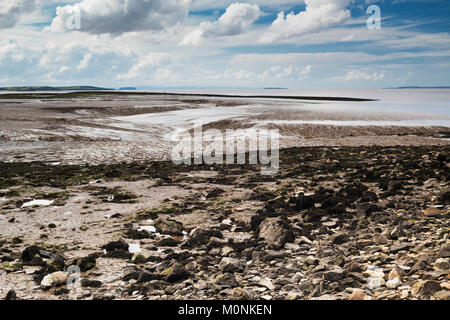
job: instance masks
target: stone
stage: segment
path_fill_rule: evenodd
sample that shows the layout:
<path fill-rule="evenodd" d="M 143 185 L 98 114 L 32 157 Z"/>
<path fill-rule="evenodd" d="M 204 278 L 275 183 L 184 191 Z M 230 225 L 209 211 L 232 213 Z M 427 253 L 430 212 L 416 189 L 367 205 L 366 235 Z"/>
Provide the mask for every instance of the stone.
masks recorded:
<path fill-rule="evenodd" d="M 446 272 L 449 271 L 450 267 L 450 263 L 449 263 L 448 259 L 443 258 L 438 258 L 434 264 L 434 269 L 438 271 Z"/>
<path fill-rule="evenodd" d="M 224 273 L 226 274 L 221 274 L 215 278 L 215 283 L 219 285 L 233 288 L 237 286 L 238 284 L 234 275 L 229 273 Z"/>
<path fill-rule="evenodd" d="M 87 278 L 83 278 L 81 281 L 81 286 L 84 288 L 98 288 L 102 286 L 104 284 L 101 281 L 88 279 Z"/>
<path fill-rule="evenodd" d="M 239 272 L 243 271 L 245 267 L 243 263 L 238 259 L 235 258 L 223 257 L 218 267 L 220 271 L 225 272 L 233 273 L 235 272 Z"/>
<path fill-rule="evenodd" d="M 374 236 L 374 242 L 378 244 L 385 244 L 389 243 L 389 239 L 385 236 L 381 234 L 378 234 Z"/>
<path fill-rule="evenodd" d="M 423 211 L 424 215 L 427 216 L 432 217 L 437 216 L 442 214 L 441 210 L 435 207 L 431 207 Z"/>
<path fill-rule="evenodd" d="M 265 287 L 270 290 L 274 290 L 275 289 L 275 285 L 274 287 L 272 280 L 270 278 L 264 277 L 266 278 L 262 278 L 258 283 L 260 285 Z"/>
<path fill-rule="evenodd" d="M 448 244 L 444 244 L 440 250 L 437 255 L 438 258 L 446 258 L 450 257 L 450 243 L 446 243 Z"/>
<path fill-rule="evenodd" d="M 241 288 L 234 288 L 231 295 L 232 300 L 253 300 L 253 294 L 246 290 Z"/>
<path fill-rule="evenodd" d="M 388 280 L 393 280 L 397 278 L 400 279 L 402 278 L 402 273 L 400 269 L 398 268 L 393 268 L 390 272 L 387 277 Z"/>
<path fill-rule="evenodd" d="M 402 283 L 402 282 L 399 278 L 395 278 L 386 282 L 386 287 L 390 289 L 397 289 Z"/>
<path fill-rule="evenodd" d="M 45 289 L 49 289 L 49 288 L 58 286 L 62 285 L 66 283 L 70 275 L 66 272 L 59 271 L 50 274 L 44 277 L 40 284 L 41 288 Z"/>
<path fill-rule="evenodd" d="M 369 290 L 373 290 L 378 289 L 385 286 L 386 284 L 385 280 L 383 278 L 377 277 L 373 277 L 369 278 L 367 283 L 367 287 Z"/>
<path fill-rule="evenodd" d="M 22 270 L 22 264 L 20 261 L 16 260 L 17 261 L 5 262 L 2 265 L 2 266 L 5 271 L 10 272 L 14 272 Z"/>
<path fill-rule="evenodd" d="M 178 241 L 173 238 L 174 237 L 168 236 L 166 236 L 159 240 L 155 243 L 156 246 L 163 247 L 175 247 L 178 245 Z"/>
<path fill-rule="evenodd" d="M 21 260 L 22 260 L 24 264 L 29 264 L 33 260 L 36 255 L 39 255 L 41 248 L 37 246 L 33 245 L 33 246 L 28 247 L 25 249 L 23 251 L 21 255 Z"/>
<path fill-rule="evenodd" d="M 181 236 L 184 229 L 183 228 L 183 224 L 177 221 L 161 217 L 154 221 L 154 225 L 158 233 L 165 234 L 173 235 L 177 235 Z"/>
<path fill-rule="evenodd" d="M 172 283 L 179 282 L 187 279 L 191 276 L 190 275 L 186 270 L 183 265 L 179 264 L 181 263 L 176 262 L 168 269 L 162 272 L 162 275 L 164 275 L 167 282 Z"/>
<path fill-rule="evenodd" d="M 402 243 L 396 243 L 392 245 L 390 249 L 391 253 L 395 254 L 401 251 L 404 251 L 413 248 L 413 244 L 409 243 L 404 243 L 400 242 Z"/>
<path fill-rule="evenodd" d="M 424 281 L 422 280 L 417 282 L 413 285 L 411 290 L 413 295 L 417 297 L 420 296 L 430 296 L 441 290 L 441 287 L 439 282 L 432 280 L 428 280 Z"/>
<path fill-rule="evenodd" d="M 79 258 L 68 262 L 69 265 L 75 265 L 79 267 L 81 272 L 86 272 L 96 267 L 96 262 L 97 256 L 96 254 L 92 254 L 85 257 Z"/>
<path fill-rule="evenodd" d="M 259 238 L 263 239 L 268 246 L 275 249 L 279 249 L 283 247 L 287 242 L 292 242 L 294 239 L 294 235 L 292 231 L 290 223 L 284 219 L 280 218 L 267 218 L 259 225 Z"/>
<path fill-rule="evenodd" d="M 331 240 L 333 244 L 340 245 L 346 243 L 350 241 L 350 237 L 348 234 L 344 233 L 338 233 L 340 234 L 333 235 L 331 239 Z"/>
<path fill-rule="evenodd" d="M 446 301 L 450 300 L 450 291 L 448 290 L 443 290 L 436 292 L 433 296 L 434 299 L 438 300 L 442 300 Z"/>
<path fill-rule="evenodd" d="M 324 277 L 326 280 L 331 281 L 338 281 L 344 278 L 344 270 L 340 269 L 336 269 L 329 271 L 325 272 Z"/>
<path fill-rule="evenodd" d="M 363 290 L 359 289 L 357 289 L 352 292 L 353 293 L 349 296 L 348 300 L 349 300 L 355 301 L 364 300 L 366 296 L 366 294 Z"/>

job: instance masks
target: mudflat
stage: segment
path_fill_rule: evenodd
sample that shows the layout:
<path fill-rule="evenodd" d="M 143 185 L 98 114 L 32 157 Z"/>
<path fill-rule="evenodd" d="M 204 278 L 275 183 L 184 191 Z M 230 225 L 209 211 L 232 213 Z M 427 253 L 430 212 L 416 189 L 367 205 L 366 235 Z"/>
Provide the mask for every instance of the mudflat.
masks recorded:
<path fill-rule="evenodd" d="M 334 299 L 447 300 L 450 292 L 449 273 L 450 244 L 448 215 L 450 206 L 448 128 L 435 126 L 351 126 L 295 123 L 291 121 L 396 121 L 391 114 L 387 120 L 380 115 L 322 111 L 311 103 L 261 99 L 154 95 L 76 95 L 62 98 L 53 93 L 49 99 L 27 97 L 1 100 L 0 219 L 0 297 L 26 299 Z M 260 175 L 260 165 L 176 165 L 167 159 L 172 142 L 165 139 L 176 127 L 190 130 L 191 120 L 203 114 L 205 127 L 220 129 L 256 126 L 279 129 L 282 134 L 279 171 L 273 176 Z M 76 286 L 66 282 L 70 276 L 74 277 Z M 79 273 L 69 274 L 75 268 Z"/>

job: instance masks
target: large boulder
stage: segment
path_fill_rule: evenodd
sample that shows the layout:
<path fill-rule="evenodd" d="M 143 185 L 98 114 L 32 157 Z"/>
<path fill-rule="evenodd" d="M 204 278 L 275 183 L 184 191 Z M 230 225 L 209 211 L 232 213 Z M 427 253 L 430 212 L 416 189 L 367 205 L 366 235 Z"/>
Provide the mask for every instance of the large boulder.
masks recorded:
<path fill-rule="evenodd" d="M 291 225 L 287 219 L 279 218 L 267 218 L 260 224 L 259 229 L 259 238 L 263 239 L 268 246 L 272 248 L 277 249 L 282 248 L 286 243 L 294 241 L 294 236 Z"/>

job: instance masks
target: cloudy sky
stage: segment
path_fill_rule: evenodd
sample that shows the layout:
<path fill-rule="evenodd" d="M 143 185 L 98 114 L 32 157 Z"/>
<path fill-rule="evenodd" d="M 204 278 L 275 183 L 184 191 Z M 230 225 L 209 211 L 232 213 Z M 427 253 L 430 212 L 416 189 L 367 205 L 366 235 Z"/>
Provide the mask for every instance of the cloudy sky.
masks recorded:
<path fill-rule="evenodd" d="M 0 86 L 33 85 L 92 85 L 113 87 L 130 86 L 183 87 L 258 87 L 279 86 L 293 88 L 379 88 L 411 85 L 438 86 L 450 85 L 450 0 L 252 0 L 248 1 L 208 0 L 0 0 Z M 369 29 L 367 7 L 377 5 L 381 10 L 381 29 Z"/>

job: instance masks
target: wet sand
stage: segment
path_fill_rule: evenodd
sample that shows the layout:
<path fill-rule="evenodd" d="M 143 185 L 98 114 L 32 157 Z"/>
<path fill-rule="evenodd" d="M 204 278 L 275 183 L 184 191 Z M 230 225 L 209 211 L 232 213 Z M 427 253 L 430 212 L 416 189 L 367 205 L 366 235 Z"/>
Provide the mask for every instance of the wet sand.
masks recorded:
<path fill-rule="evenodd" d="M 349 98 L 329 97 L 282 97 L 250 96 L 161 94 L 94 92 L 86 93 L 76 92 L 71 93 L 0 94 L 0 161 L 41 161 L 72 164 L 90 163 L 94 164 L 151 160 L 167 160 L 174 145 L 174 133 L 191 130 L 197 120 L 201 120 L 205 129 L 218 129 L 224 131 L 228 129 L 279 129 L 281 136 L 280 147 L 306 146 L 421 145 L 449 145 L 450 117 L 437 118 L 433 115 L 399 112 L 380 112 L 364 109 L 375 101 L 359 97 Z"/>

